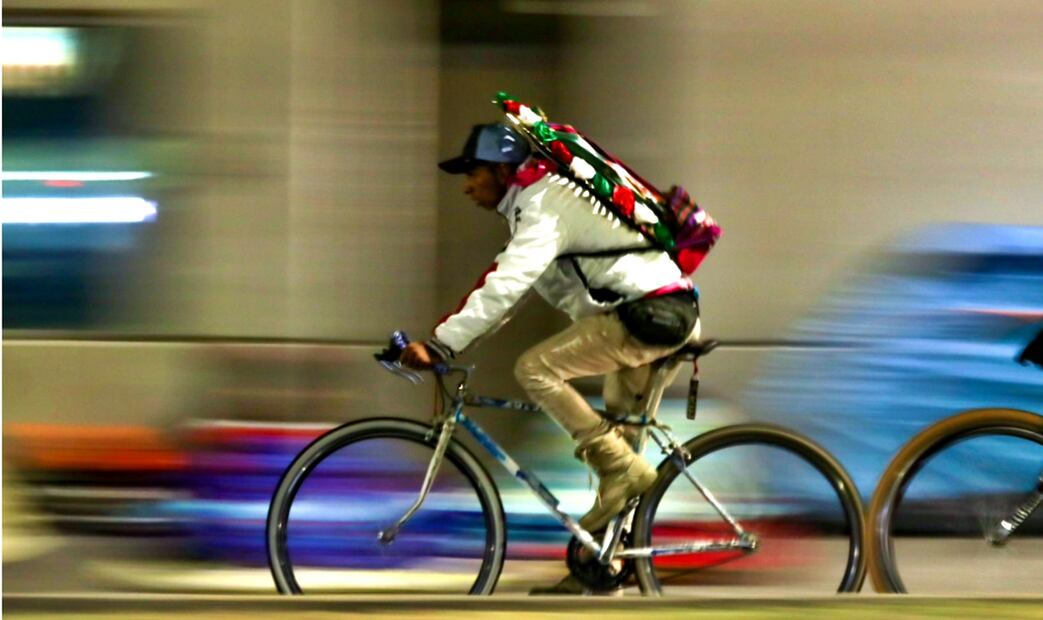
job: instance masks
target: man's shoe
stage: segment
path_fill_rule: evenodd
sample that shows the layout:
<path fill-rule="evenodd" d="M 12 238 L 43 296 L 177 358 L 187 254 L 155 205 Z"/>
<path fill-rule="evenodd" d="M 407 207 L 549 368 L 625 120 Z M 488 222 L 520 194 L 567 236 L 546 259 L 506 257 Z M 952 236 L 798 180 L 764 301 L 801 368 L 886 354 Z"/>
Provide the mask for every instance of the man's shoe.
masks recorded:
<path fill-rule="evenodd" d="M 653 485 L 657 477 L 656 470 L 641 456 L 635 453 L 617 429 L 612 428 L 585 438 L 576 450 L 576 455 L 593 469 L 599 479 L 596 505 L 580 519 L 580 525 L 590 533 L 604 529 L 612 519 L 623 510 L 629 500 L 642 494 Z"/>
<path fill-rule="evenodd" d="M 632 498 L 640 496 L 654 484 L 657 478 L 656 470 L 642 458 L 637 457 L 625 470 L 601 477 L 599 485 L 598 497 L 594 507 L 580 519 L 579 525 L 589 532 L 604 530 L 611 520 L 620 513 Z"/>

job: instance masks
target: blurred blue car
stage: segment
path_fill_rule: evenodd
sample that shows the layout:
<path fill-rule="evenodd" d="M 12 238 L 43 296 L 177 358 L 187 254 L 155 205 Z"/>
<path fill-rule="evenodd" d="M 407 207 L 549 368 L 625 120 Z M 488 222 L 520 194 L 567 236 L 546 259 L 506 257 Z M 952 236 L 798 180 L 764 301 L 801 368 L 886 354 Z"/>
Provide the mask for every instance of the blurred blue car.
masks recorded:
<path fill-rule="evenodd" d="M 803 431 L 827 446 L 851 472 L 862 493 L 868 497 L 893 454 L 918 431 L 941 419 L 971 408 L 1000 407 L 1043 412 L 1043 371 L 1016 361 L 1017 356 L 1043 327 L 1043 228 L 988 225 L 950 224 L 928 227 L 908 236 L 838 286 L 813 315 L 799 322 L 788 336 L 794 340 L 817 341 L 836 346 L 820 349 L 780 350 L 770 354 L 742 402 L 756 419 L 771 419 Z M 939 502 L 973 493 L 998 492 L 995 480 L 1016 480 L 1022 472 L 1040 472 L 1039 452 L 1024 442 L 1002 461 L 1006 472 L 992 471 L 985 481 L 970 457 L 951 463 L 944 474 L 926 480 L 917 492 Z"/>

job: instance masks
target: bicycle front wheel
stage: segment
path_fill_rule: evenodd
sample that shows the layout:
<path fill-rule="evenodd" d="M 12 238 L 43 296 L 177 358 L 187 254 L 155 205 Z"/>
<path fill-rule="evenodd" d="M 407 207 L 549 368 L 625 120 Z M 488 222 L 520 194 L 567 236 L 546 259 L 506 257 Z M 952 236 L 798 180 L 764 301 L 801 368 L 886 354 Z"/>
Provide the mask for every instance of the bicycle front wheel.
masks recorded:
<path fill-rule="evenodd" d="M 835 459 L 813 441 L 779 427 L 750 424 L 719 428 L 687 442 L 685 468 L 669 457 L 660 465 L 658 481 L 640 503 L 634 527 L 635 547 L 663 548 L 688 544 L 719 544 L 718 549 L 644 558 L 635 563 L 641 591 L 653 595 L 731 593 L 773 594 L 847 592 L 859 590 L 865 574 L 862 503 L 852 480 Z M 757 541 L 753 550 L 735 545 L 739 531 L 748 533 Z M 702 494 L 700 484 L 713 500 Z"/>
<path fill-rule="evenodd" d="M 869 505 L 869 567 L 875 588 L 883 592 L 950 593 L 1037 593 L 1043 590 L 1043 507 L 1037 508 L 1003 545 L 990 542 L 994 528 L 1033 498 L 1043 475 L 1043 416 L 1017 410 L 983 409 L 970 411 L 942 420 L 919 433 L 897 454 L 886 469 Z"/>
<path fill-rule="evenodd" d="M 279 591 L 285 594 L 316 593 L 398 593 L 491 594 L 501 571 L 505 552 L 504 512 L 497 489 L 485 469 L 459 442 L 452 440 L 426 500 L 389 545 L 380 541 L 378 536 L 401 518 L 418 498 L 438 438 L 428 426 L 401 419 L 372 419 L 340 426 L 317 439 L 297 457 L 280 480 L 269 510 L 266 535 L 270 568 Z"/>

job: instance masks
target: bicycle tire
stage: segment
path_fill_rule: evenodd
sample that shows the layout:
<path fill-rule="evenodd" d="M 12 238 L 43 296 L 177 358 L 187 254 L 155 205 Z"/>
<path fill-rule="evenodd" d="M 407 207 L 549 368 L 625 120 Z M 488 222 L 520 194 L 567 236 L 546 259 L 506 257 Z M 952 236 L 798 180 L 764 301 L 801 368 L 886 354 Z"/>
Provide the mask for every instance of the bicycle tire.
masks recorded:
<path fill-rule="evenodd" d="M 911 439 L 893 458 L 884 472 L 870 502 L 868 522 L 868 560 L 870 577 L 876 590 L 882 592 L 905 593 L 906 588 L 899 573 L 894 552 L 893 525 L 895 510 L 910 483 L 929 460 L 957 442 L 974 436 L 995 435 L 1011 435 L 1029 438 L 1043 445 L 1043 417 L 1030 412 L 1010 409 L 978 409 L 964 412 L 942 420 L 926 428 Z"/>
<path fill-rule="evenodd" d="M 823 448 L 811 440 L 795 432 L 777 426 L 758 424 L 743 424 L 716 429 L 689 440 L 684 446 L 690 456 L 686 461 L 686 469 L 703 458 L 721 450 L 741 446 L 754 446 L 780 449 L 818 471 L 833 489 L 843 513 L 844 537 L 848 539 L 844 568 L 837 592 L 858 592 L 864 580 L 866 571 L 863 539 L 864 533 L 864 514 L 860 495 L 851 477 L 837 461 Z M 659 466 L 657 482 L 645 495 L 638 507 L 634 528 L 635 547 L 651 547 L 654 520 L 664 495 L 681 471 L 671 458 L 667 457 Z M 652 558 L 641 558 L 636 561 L 636 572 L 640 588 L 645 595 L 662 596 L 662 586 Z"/>
<path fill-rule="evenodd" d="M 437 433 L 429 436 L 432 427 L 414 421 L 396 418 L 372 418 L 346 424 L 331 430 L 315 440 L 299 453 L 280 479 L 269 508 L 266 524 L 266 542 L 270 569 L 279 592 L 285 594 L 303 594 L 296 578 L 287 543 L 288 522 L 291 507 L 298 492 L 314 469 L 332 454 L 359 442 L 371 439 L 391 439 L 402 440 L 433 449 L 438 441 Z M 451 463 L 467 479 L 480 501 L 485 531 L 485 538 L 480 568 L 469 593 L 476 595 L 487 595 L 493 592 L 502 570 L 506 549 L 505 517 L 500 496 L 491 476 L 471 452 L 456 439 L 452 439 L 448 445 L 440 473 Z"/>

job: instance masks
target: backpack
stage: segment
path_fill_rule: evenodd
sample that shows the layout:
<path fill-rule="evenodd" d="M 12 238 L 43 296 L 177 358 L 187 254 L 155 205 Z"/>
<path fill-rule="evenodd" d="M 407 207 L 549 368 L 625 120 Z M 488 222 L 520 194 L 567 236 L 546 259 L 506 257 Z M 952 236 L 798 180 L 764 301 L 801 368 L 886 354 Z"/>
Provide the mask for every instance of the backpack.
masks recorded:
<path fill-rule="evenodd" d="M 661 192 L 625 164 L 569 125 L 548 122 L 542 110 L 519 103 L 504 92 L 499 92 L 494 102 L 503 110 L 514 129 L 528 140 L 537 156 L 550 161 L 555 173 L 577 185 L 609 213 L 643 235 L 653 247 L 626 248 L 612 253 L 617 254 L 654 250 L 666 251 L 685 275 L 693 274 L 721 235 L 721 228 L 689 195 L 683 187 L 674 185 L 667 193 Z"/>

